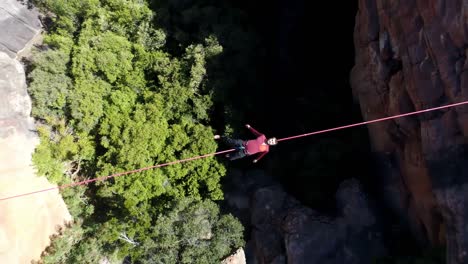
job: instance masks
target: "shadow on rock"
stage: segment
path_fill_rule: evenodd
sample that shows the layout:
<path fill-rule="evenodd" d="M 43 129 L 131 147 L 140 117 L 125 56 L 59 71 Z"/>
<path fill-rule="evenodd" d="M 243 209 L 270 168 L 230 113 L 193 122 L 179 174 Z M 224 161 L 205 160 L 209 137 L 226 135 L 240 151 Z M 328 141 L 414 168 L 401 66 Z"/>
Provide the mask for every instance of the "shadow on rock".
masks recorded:
<path fill-rule="evenodd" d="M 230 176 L 230 188 L 226 192 L 226 199 L 230 207 L 234 208 L 234 212 L 244 223 L 251 235 L 246 247 L 247 263 L 311 263 L 332 264 L 336 263 L 361 264 L 372 263 L 372 260 L 386 254 L 380 221 L 363 191 L 360 183 L 355 178 L 344 182 L 339 186 L 336 196 L 338 214 L 334 217 L 325 215 L 305 206 L 284 191 L 280 185 L 274 182 L 261 171 L 257 170 L 244 173 L 234 170 Z"/>

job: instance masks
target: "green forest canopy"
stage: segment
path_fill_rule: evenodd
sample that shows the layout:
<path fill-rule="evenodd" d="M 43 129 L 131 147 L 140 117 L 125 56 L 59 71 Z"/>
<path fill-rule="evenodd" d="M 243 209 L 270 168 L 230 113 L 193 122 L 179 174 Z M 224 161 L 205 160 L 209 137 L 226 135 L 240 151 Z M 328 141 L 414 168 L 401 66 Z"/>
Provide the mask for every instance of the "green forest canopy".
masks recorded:
<path fill-rule="evenodd" d="M 38 0 L 34 3 L 50 16 L 52 23 L 45 36 L 43 47 L 34 54 L 29 75 L 29 91 L 33 99 L 33 115 L 41 123 L 38 127 L 41 142 L 32 158 L 40 174 L 58 185 L 213 152 L 217 146 L 213 138 L 210 112 L 217 92 L 220 101 L 235 85 L 236 74 L 231 71 L 244 63 L 251 47 L 248 40 L 252 36 L 234 24 L 237 13 L 203 1 L 196 5 L 186 7 L 161 1 L 156 4 L 138 0 Z M 113 261 L 120 261 L 127 257 L 135 263 L 213 263 L 230 254 L 235 248 L 243 245 L 243 226 L 231 215 L 221 213 L 216 202 L 223 199 L 220 180 L 226 173 L 225 167 L 214 158 L 209 158 L 120 177 L 90 186 L 63 190 L 62 194 L 75 220 L 61 235 L 55 238 L 43 257 L 44 263 L 95 263 L 105 257 Z M 223 65 L 219 63 L 220 56 L 231 56 L 237 63 Z M 219 41 L 220 36 L 225 39 L 237 39 L 223 48 Z M 187 26 L 191 18 L 201 22 L 194 28 Z"/>

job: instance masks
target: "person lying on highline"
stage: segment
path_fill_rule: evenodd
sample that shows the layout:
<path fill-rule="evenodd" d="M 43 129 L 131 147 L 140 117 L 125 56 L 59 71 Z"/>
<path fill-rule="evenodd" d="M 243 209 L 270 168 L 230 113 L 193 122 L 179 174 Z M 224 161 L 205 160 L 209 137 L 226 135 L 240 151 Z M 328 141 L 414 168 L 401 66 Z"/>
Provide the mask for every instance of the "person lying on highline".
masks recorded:
<path fill-rule="evenodd" d="M 222 139 L 223 142 L 231 147 L 235 148 L 237 152 L 231 153 L 225 156 L 231 160 L 234 160 L 259 153 L 261 153 L 257 158 L 253 160 L 253 164 L 254 163 L 258 162 L 262 157 L 268 153 L 270 145 L 271 146 L 277 145 L 277 139 L 274 137 L 267 139 L 265 135 L 259 132 L 250 126 L 251 125 L 246 124 L 246 127 L 258 138 L 250 140 L 233 139 L 226 136 L 215 135 L 214 138 L 217 139 Z"/>

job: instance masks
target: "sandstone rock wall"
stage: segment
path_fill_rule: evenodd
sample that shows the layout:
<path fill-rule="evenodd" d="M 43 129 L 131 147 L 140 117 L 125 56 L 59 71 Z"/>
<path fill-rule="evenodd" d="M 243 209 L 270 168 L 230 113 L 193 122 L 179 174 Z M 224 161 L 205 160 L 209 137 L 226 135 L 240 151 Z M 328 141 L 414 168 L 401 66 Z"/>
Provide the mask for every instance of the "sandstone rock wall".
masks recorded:
<path fill-rule="evenodd" d="M 396 1 L 359 0 L 359 11 L 356 17 L 355 36 L 356 63 L 351 75 L 353 91 L 360 104 L 363 116 L 367 120 L 468 100 L 468 19 L 468 0 L 418 0 Z M 460 107 L 369 125 L 369 131 L 372 145 L 381 170 L 382 188 L 388 202 L 410 226 L 422 245 L 448 245 L 448 263 L 468 263 L 468 229 L 466 229 L 468 213 L 468 106 Z"/>
<path fill-rule="evenodd" d="M 38 143 L 38 139 L 35 133 L 34 120 L 30 117 L 31 107 L 31 102 L 27 93 L 25 72 L 20 62 L 14 59 L 18 53 L 25 50 L 32 40 L 40 31 L 40 23 L 37 17 L 37 12 L 29 9 L 16 0 L 1 0 L 0 5 L 0 198 L 6 197 L 53 187 L 44 177 L 37 177 L 31 162 L 31 155 Z M 61 196 L 56 190 L 9 200 L 0 201 L 0 263 L 17 264 L 31 263 L 31 260 L 39 260 L 41 253 L 50 244 L 49 237 L 55 233 L 58 227 L 72 219 Z"/>
<path fill-rule="evenodd" d="M 2 0 L 0 3 L 0 51 L 5 53 L 14 58 L 24 50 L 30 48 L 31 42 L 37 37 L 41 31 L 41 23 L 38 18 L 39 14 L 37 10 L 29 7 L 16 0 Z"/>

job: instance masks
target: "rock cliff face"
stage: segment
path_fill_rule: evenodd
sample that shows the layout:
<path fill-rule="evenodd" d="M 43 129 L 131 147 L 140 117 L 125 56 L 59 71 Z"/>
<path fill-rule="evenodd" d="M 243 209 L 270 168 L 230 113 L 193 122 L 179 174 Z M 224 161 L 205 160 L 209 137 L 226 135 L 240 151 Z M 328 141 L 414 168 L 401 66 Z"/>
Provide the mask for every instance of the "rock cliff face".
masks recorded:
<path fill-rule="evenodd" d="M 251 233 L 251 241 L 247 244 L 246 251 L 247 263 L 288 263 L 357 264 L 372 263 L 373 257 L 380 257 L 386 254 L 383 243 L 380 222 L 357 180 L 349 180 L 342 183 L 336 194 L 338 212 L 337 216 L 326 216 L 303 205 L 287 193 L 277 184 L 273 182 L 262 171 L 251 171 L 246 173 L 235 172 L 229 177 L 239 184 L 234 192 L 226 192 L 226 198 L 231 205 L 239 210 L 238 214 L 245 223 L 250 223 Z M 246 197 L 250 197 L 249 202 L 246 201 Z M 243 219 L 242 215 L 248 215 Z"/>
<path fill-rule="evenodd" d="M 313 210 L 304 206 L 289 196 L 278 186 L 269 187 L 260 189 L 255 193 L 252 199 L 252 218 L 253 230 L 252 235 L 254 242 L 257 259 L 259 263 L 311 263 L 336 264 L 340 263 L 359 264 L 372 263 L 373 257 L 383 256 L 384 252 L 381 234 L 378 230 L 375 216 L 370 209 L 367 201 L 358 183 L 353 180 L 342 183 L 337 193 L 337 200 L 340 213 L 337 218 L 321 215 Z"/>
<path fill-rule="evenodd" d="M 393 1 L 359 0 L 359 11 L 356 17 L 355 36 L 356 63 L 351 74 L 353 91 L 360 104 L 363 116 L 367 120 L 468 100 L 468 23 L 468 0 L 420 0 Z M 381 168 L 382 185 L 383 191 L 388 202 L 410 226 L 422 245 L 438 245 L 447 243 L 447 264 L 468 263 L 468 232 L 466 228 L 468 216 L 468 107 L 464 106 L 416 116 L 403 118 L 368 126 L 374 152 Z"/>
<path fill-rule="evenodd" d="M 24 69 L 20 62 L 12 58 L 27 45 L 34 36 L 33 32 L 39 32 L 39 28 L 29 28 L 37 22 L 34 14 L 18 2 L 13 0 L 0 1 L 0 162 L 0 198 L 6 197 L 53 187 L 44 177 L 37 177 L 31 163 L 31 155 L 38 141 L 37 137 L 34 132 L 35 128 L 33 120 L 30 116 L 31 102 L 26 90 L 26 81 Z M 50 242 L 49 237 L 55 233 L 57 228 L 72 219 L 58 191 L 52 191 L 35 195 L 0 201 L 0 263 L 18 264 L 29 263 L 33 260 L 38 260 L 42 252 Z"/>
<path fill-rule="evenodd" d="M 26 6 L 22 4 L 17 0 L 1 0 L 0 5 L 0 51 L 7 53 L 10 57 L 14 58 L 24 50 L 29 48 L 33 39 L 39 36 L 41 29 L 41 23 L 38 18 L 39 14 L 36 9 L 30 9 Z"/>

